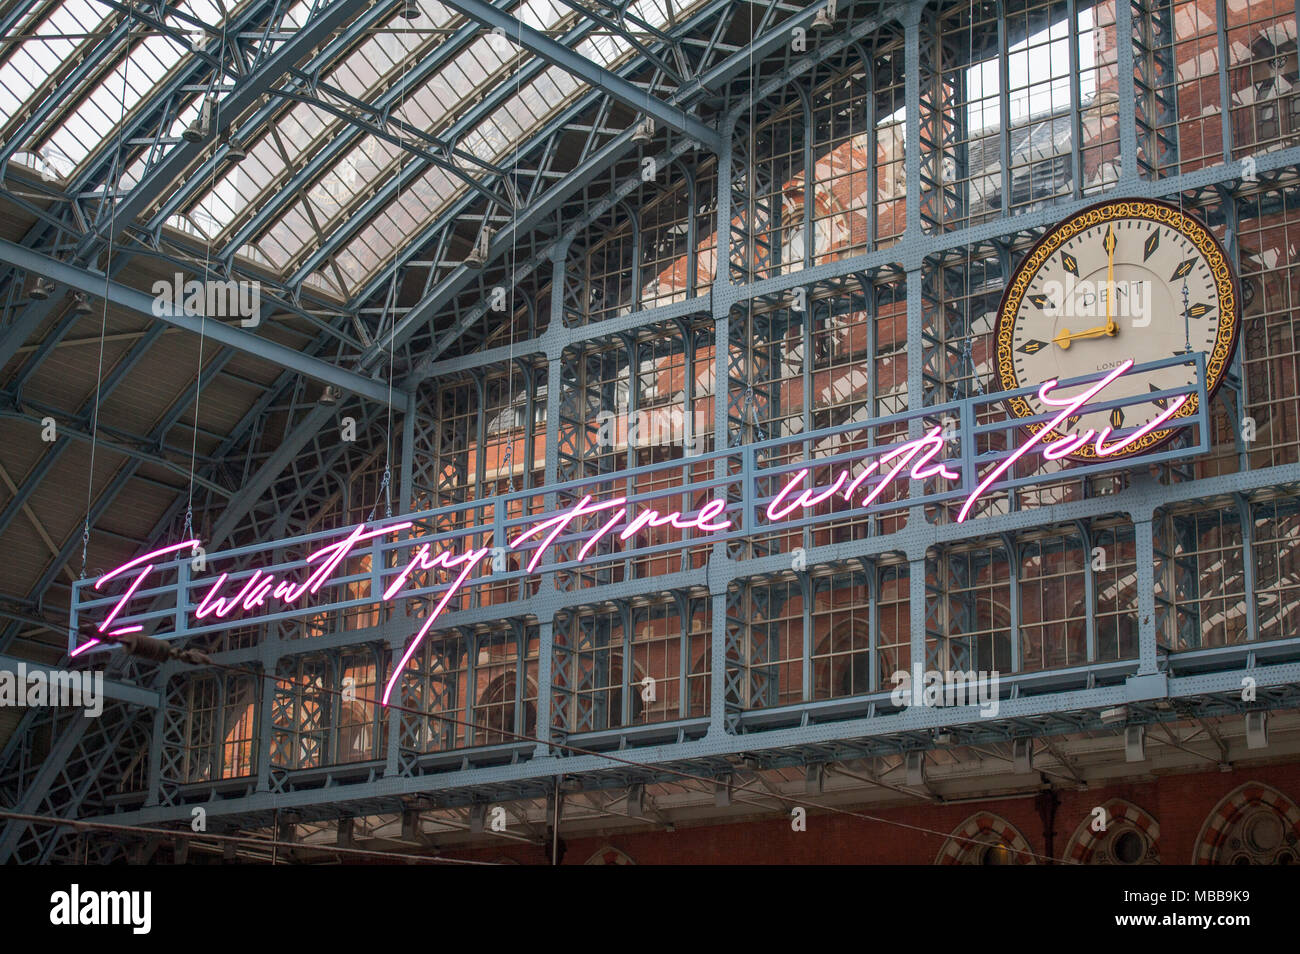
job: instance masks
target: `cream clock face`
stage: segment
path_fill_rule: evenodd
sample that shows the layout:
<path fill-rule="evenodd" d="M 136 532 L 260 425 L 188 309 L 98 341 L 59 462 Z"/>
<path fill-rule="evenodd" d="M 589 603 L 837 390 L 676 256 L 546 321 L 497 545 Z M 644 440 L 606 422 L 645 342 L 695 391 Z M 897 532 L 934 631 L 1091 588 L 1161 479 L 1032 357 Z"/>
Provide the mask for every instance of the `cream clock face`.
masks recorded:
<path fill-rule="evenodd" d="M 1135 365 L 1198 351 L 1206 356 L 1206 393 L 1212 395 L 1224 378 L 1235 348 L 1240 318 L 1240 300 L 1229 260 L 1217 240 L 1198 219 L 1170 204 L 1152 200 L 1115 200 L 1085 209 L 1054 227 L 1028 254 L 1013 276 L 999 310 L 997 337 L 998 377 L 1006 390 L 1107 372 L 1130 358 Z M 1131 372 L 1110 384 L 1096 401 L 1175 389 L 1192 394 L 1173 419 L 1197 413 L 1196 366 L 1179 364 L 1150 372 Z M 1113 440 L 1163 413 L 1167 400 L 1156 399 L 1109 410 L 1082 413 L 1042 437 L 1045 445 L 1091 429 L 1100 434 L 1109 426 Z M 1026 417 L 1059 411 L 1033 394 L 1008 400 L 1012 415 Z M 1176 428 L 1152 431 L 1114 456 L 1128 456 L 1149 451 L 1174 436 Z M 1068 456 L 1074 459 L 1096 459 L 1093 440 Z M 1088 385 L 1057 389 L 1053 397 L 1069 397 Z M 1025 425 L 1031 432 L 1043 428 L 1042 423 Z"/>

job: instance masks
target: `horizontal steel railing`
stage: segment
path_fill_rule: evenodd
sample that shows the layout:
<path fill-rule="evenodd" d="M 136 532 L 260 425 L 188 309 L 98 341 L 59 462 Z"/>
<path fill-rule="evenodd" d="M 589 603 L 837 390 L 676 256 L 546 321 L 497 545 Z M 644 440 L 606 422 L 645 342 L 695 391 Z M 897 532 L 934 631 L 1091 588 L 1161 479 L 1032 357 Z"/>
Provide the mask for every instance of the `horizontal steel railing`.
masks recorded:
<path fill-rule="evenodd" d="M 153 635 L 172 639 L 376 606 L 422 545 L 453 558 L 474 551 L 482 555 L 454 599 L 463 602 L 485 586 L 509 584 L 550 572 L 592 571 L 725 541 L 759 542 L 777 533 L 916 507 L 947 506 L 970 496 L 985 473 L 1007 455 L 1017 439 L 1028 442 L 1027 426 L 1049 422 L 1055 413 L 1020 419 L 1000 411 L 1011 398 L 1033 396 L 1037 387 L 977 395 L 873 419 L 759 441 L 375 521 L 368 529 L 392 528 L 388 533 L 360 542 L 311 599 L 279 608 L 274 597 L 234 617 L 199 619 L 194 614 L 210 592 L 226 599 L 267 578 L 300 584 L 320 563 L 307 557 L 367 526 L 345 527 L 207 554 L 181 550 L 158 559 L 113 623 L 154 628 Z M 896 495 L 882 495 L 869 506 L 833 509 L 828 502 L 771 520 L 765 510 L 802 469 L 815 481 L 818 472 L 864 464 L 937 427 L 942 431 L 942 450 L 934 459 L 959 477 L 909 481 L 906 470 L 882 468 L 859 485 L 864 494 L 884 480 L 896 484 Z M 1028 474 L 1013 468 L 986 489 L 992 494 L 1128 468 L 1190 458 L 1210 449 L 1203 354 L 1195 352 L 1134 366 L 1128 374 L 1140 376 L 1178 365 L 1195 368 L 1197 410 L 1163 425 L 1183 436 L 1135 459 L 1062 462 L 1045 460 L 1039 445 L 1025 457 L 1038 465 Z M 129 570 L 97 592 L 102 576 L 73 583 L 70 613 L 69 652 L 84 640 L 122 598 L 138 570 Z M 555 537 L 534 571 L 527 565 L 537 554 L 541 539 L 519 540 L 522 534 L 587 500 L 628 510 L 603 538 L 606 546 L 579 558 L 579 552 L 610 520 L 611 508 L 575 518 Z M 725 530 L 706 531 L 694 526 L 664 528 L 642 540 L 620 537 L 639 511 L 678 512 L 680 525 L 696 520 L 709 500 L 716 500 L 712 521 L 731 523 Z M 393 599 L 439 600 L 451 586 L 450 571 L 417 570 Z M 1145 404 L 1193 392 L 1166 389 L 1088 402 L 1088 413 Z M 1108 371 L 1061 382 L 1057 391 L 1099 381 Z M 859 446 L 818 456 L 817 444 L 837 446 L 851 440 Z M 1115 431 L 1112 440 L 1133 432 L 1132 428 Z M 798 497 L 802 482 L 786 495 Z"/>

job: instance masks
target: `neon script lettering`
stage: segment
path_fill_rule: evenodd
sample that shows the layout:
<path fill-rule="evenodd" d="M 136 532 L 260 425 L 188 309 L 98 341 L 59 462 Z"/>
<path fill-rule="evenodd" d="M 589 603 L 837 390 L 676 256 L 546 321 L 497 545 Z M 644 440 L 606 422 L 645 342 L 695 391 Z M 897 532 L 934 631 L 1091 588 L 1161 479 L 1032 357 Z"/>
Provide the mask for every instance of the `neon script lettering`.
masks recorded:
<path fill-rule="evenodd" d="M 947 442 L 937 426 L 920 437 L 873 451 L 854 474 L 852 464 L 833 470 L 824 484 L 802 487 L 812 471 L 808 466 L 792 471 L 761 512 L 770 524 L 816 508 L 838 494 L 855 507 L 871 507 L 897 479 L 960 481 L 943 457 Z M 599 515 L 599 526 L 583 537 L 575 562 L 587 560 L 602 541 L 615 536 L 625 542 L 647 529 L 666 527 L 708 535 L 731 530 L 727 501 L 714 496 L 693 513 L 638 508 L 624 496 L 600 501 L 587 494 L 567 509 L 529 525 L 504 544 L 506 549 L 519 551 L 527 573 L 536 573 L 549 550 L 581 519 Z M 252 571 L 237 589 L 229 584 L 229 573 L 221 573 L 206 589 L 190 615 L 199 624 L 257 611 L 274 603 L 286 609 L 319 592 L 359 544 L 412 528 L 410 520 L 379 527 L 357 526 L 341 539 L 310 553 L 304 560 L 313 570 L 299 582 L 259 568 Z M 1043 444 L 1044 436 L 1078 413 L 1105 388 L 1129 370 L 1133 360 L 1127 360 L 1072 398 L 1056 398 L 1057 380 L 1046 381 L 1038 390 L 1040 401 L 1061 410 L 1038 431 L 990 467 L 967 496 L 955 519 L 964 523 L 981 497 L 1017 462 L 1039 445 L 1044 459 L 1057 460 L 1092 442 L 1098 458 L 1114 455 L 1165 424 L 1186 402 L 1190 395 L 1175 396 L 1159 414 L 1132 433 L 1110 442 L 1112 427 L 1069 434 L 1053 444 Z M 401 673 L 435 623 L 493 551 L 488 546 L 457 552 L 447 547 L 435 553 L 432 543 L 413 540 L 411 558 L 395 571 L 377 603 L 398 599 L 416 574 L 444 574 L 444 589 L 407 647 L 384 688 L 382 703 L 387 706 Z M 127 607 L 161 558 L 197 547 L 199 540 L 186 540 L 140 556 L 99 577 L 93 589 L 125 575 L 131 580 L 98 627 L 99 635 L 115 636 L 142 630 L 140 625 L 124 626 L 118 621 Z M 73 650 L 76 656 L 102 641 L 94 637 Z"/>

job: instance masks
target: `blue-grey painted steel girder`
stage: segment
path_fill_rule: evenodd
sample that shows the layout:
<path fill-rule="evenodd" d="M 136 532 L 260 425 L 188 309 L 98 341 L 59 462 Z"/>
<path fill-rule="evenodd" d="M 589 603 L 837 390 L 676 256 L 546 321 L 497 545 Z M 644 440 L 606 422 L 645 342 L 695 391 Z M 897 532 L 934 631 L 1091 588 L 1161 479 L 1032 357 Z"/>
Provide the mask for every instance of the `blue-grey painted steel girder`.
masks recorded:
<path fill-rule="evenodd" d="M 58 283 L 94 296 L 103 297 L 106 291 L 108 299 L 113 305 L 146 316 L 152 316 L 165 323 L 209 338 L 223 345 L 262 359 L 278 366 L 293 369 L 313 379 L 384 404 L 399 400 L 404 405 L 404 396 L 377 380 L 358 374 L 263 337 L 238 330 L 219 320 L 207 321 L 166 303 L 156 302 L 149 294 L 119 283 L 105 280 L 101 275 L 49 257 L 9 241 L 0 240 L 0 259 L 33 274 L 43 275 Z"/>
<path fill-rule="evenodd" d="M 259 64 L 257 69 L 236 86 L 222 102 L 222 112 L 237 116 L 258 104 L 273 82 L 324 42 L 330 35 L 363 9 L 359 0 L 333 0 L 326 5 L 317 9 L 304 26 Z M 95 241 L 116 239 L 129 227 L 207 150 L 209 143 L 179 142 L 156 164 L 149 169 L 142 178 L 118 204 L 107 228 L 102 227 L 84 238 L 79 245 L 79 256 L 85 258 Z"/>
<path fill-rule="evenodd" d="M 629 107 L 653 117 L 656 121 L 697 141 L 715 154 L 721 148 L 717 130 L 680 107 L 673 106 L 651 95 L 620 76 L 601 67 L 596 63 L 482 0 L 446 0 L 445 5 L 457 10 L 490 28 L 502 30 L 506 37 L 593 87 L 601 89 Z"/>
<path fill-rule="evenodd" d="M 370 197 L 356 207 L 302 263 L 287 282 L 292 286 L 298 284 L 330 258 L 342 245 L 394 199 L 404 184 L 418 176 L 426 167 L 424 160 L 412 159 Z M 537 149 L 554 134 L 586 112 L 606 95 L 601 89 L 591 89 L 519 144 L 517 154 L 522 157 Z M 474 196 L 465 195 L 460 197 L 407 243 L 405 257 L 411 257 L 431 244 L 440 233 L 452 228 L 475 208 Z M 532 225 L 517 231 L 524 234 L 545 218 L 558 205 L 550 200 L 557 195 L 566 197 L 584 164 L 571 171 L 533 205 L 519 210 L 506 228 L 513 228 L 515 220 L 527 218 Z M 445 135 L 453 140 L 472 129 L 513 94 L 512 84 L 502 84 L 455 122 Z M 389 269 L 380 269 L 351 300 L 351 307 L 358 307 L 376 296 L 385 283 Z M 731 4 L 714 1 L 697 12 L 692 20 L 677 27 L 677 32 L 725 12 Z M 489 263 L 511 246 L 503 230 L 492 244 Z M 565 43 L 574 43 L 591 32 L 586 24 L 577 27 L 563 38 Z M 607 156 L 609 163 L 615 161 L 631 147 L 629 135 L 616 140 L 623 144 L 616 154 Z M 621 72 L 630 72 L 641 67 L 639 57 L 621 67 Z M 727 59 L 735 71 L 743 67 L 743 57 L 734 56 Z M 696 98 L 705 87 L 693 86 L 691 95 Z M 535 59 L 528 64 L 540 71 L 542 64 Z M 676 93 L 668 102 L 678 104 Z"/>
<path fill-rule="evenodd" d="M 205 183 L 209 183 L 224 161 L 224 151 L 220 149 L 203 161 L 187 179 L 174 185 L 146 227 L 147 232 L 158 233 L 168 218 L 179 212 Z M 389 8 L 382 3 L 369 8 L 324 47 L 296 72 L 312 73 L 326 69 L 356 42 L 356 38 L 388 15 Z M 272 94 L 271 100 L 255 110 L 236 132 L 241 142 L 247 142 L 273 125 L 275 119 L 285 105 Z M 444 40 L 428 59 L 439 64 L 471 39 L 476 31 L 466 30 Z M 308 162 L 313 166 L 319 156 L 342 156 L 342 152 L 334 153 L 334 143 L 340 141 L 350 142 L 357 131 L 342 130 Z M 308 182 L 296 175 L 284 184 L 283 191 L 293 196 Z M 219 257 L 229 259 L 232 249 L 240 247 L 231 241 Z M 424 68 L 421 63 L 410 72 L 417 73 Z M 407 82 L 405 77 L 393 85 L 400 86 Z M 290 86 L 296 88 L 302 84 L 295 80 Z M 377 102 L 386 101 L 382 93 Z M 253 237 L 245 234 L 244 242 Z"/>

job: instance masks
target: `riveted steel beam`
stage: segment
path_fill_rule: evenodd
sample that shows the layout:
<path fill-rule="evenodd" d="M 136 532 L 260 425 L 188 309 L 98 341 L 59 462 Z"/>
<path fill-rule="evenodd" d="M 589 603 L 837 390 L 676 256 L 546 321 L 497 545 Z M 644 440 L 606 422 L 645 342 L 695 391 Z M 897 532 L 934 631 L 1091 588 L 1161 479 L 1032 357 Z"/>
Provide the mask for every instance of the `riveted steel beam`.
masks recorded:
<path fill-rule="evenodd" d="M 399 400 L 402 407 L 405 403 L 404 395 L 380 381 L 358 374 L 263 337 L 241 331 L 220 321 L 206 321 L 197 316 L 187 314 L 167 303 L 156 302 L 150 295 L 116 282 L 106 281 L 102 275 L 49 257 L 7 240 L 0 240 L 0 259 L 34 274 L 42 275 L 61 285 L 101 298 L 105 293 L 114 306 L 156 318 L 166 323 L 209 338 L 223 345 L 262 359 L 279 366 L 295 370 L 313 379 L 383 404 Z"/>

